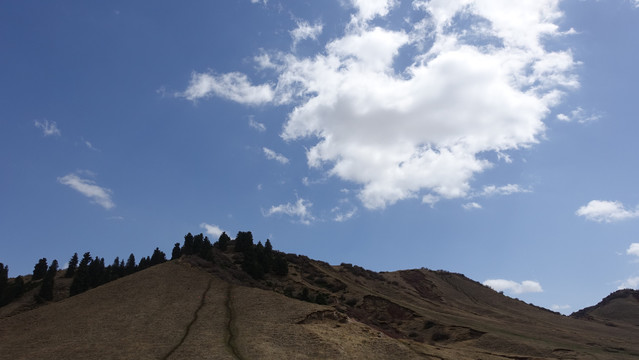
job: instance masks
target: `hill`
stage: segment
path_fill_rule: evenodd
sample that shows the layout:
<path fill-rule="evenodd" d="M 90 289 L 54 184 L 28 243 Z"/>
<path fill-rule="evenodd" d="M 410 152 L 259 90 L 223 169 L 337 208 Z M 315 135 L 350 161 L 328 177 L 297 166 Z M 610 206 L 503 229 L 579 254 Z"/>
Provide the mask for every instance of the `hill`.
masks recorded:
<path fill-rule="evenodd" d="M 247 275 L 247 255 L 233 250 L 235 243 L 225 251 L 215 249 L 207 261 L 195 255 L 182 255 L 179 259 L 157 265 L 74 296 L 37 306 L 24 303 L 0 314 L 0 359 L 84 359 L 88 357 L 116 359 L 233 359 L 279 358 L 312 359 L 324 358 L 365 359 L 629 359 L 639 357 L 638 326 L 618 321 L 611 327 L 602 309 L 613 309 L 610 304 L 596 309 L 592 314 L 607 321 L 593 321 L 564 316 L 505 296 L 460 274 L 422 269 L 377 273 L 349 264 L 333 265 L 292 254 L 281 254 L 287 261 L 287 275 L 277 275 L 271 272 L 254 277 Z M 607 302 L 631 312 L 633 308 L 625 296 Z M 58 293 L 64 293 L 62 281 L 58 286 Z"/>
<path fill-rule="evenodd" d="M 571 314 L 571 317 L 604 323 L 609 326 L 619 326 L 623 324 L 633 326 L 639 328 L 639 290 L 623 289 L 615 292 L 609 295 L 596 305 L 583 309 Z"/>

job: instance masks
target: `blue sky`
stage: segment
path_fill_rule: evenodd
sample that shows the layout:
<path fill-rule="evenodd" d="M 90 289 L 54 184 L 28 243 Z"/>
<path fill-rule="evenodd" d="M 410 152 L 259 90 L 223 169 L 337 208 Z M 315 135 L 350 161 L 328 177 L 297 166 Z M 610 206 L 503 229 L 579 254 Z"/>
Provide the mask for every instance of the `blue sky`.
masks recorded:
<path fill-rule="evenodd" d="M 116 256 L 148 256 L 157 245 L 166 252 L 188 232 L 208 234 L 211 239 L 249 229 L 258 241 L 270 238 L 276 248 L 336 264 L 347 262 L 382 271 L 424 267 L 458 272 L 525 301 L 566 313 L 594 304 L 619 287 L 639 288 L 639 194 L 635 191 L 638 172 L 633 159 L 639 152 L 636 101 L 639 19 L 639 2 L 631 1 L 367 0 L 291 1 L 224 0 L 181 3 L 112 1 L 107 3 L 25 1 L 0 3 L 0 261 L 9 266 L 11 276 L 30 273 L 40 256 L 66 263 L 73 253 L 91 252 L 111 262 Z"/>

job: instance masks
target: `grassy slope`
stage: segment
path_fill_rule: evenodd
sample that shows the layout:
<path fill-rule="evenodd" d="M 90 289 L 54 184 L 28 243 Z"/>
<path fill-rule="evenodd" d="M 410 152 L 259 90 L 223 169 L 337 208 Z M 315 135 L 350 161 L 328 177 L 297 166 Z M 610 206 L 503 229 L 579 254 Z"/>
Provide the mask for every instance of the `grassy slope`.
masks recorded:
<path fill-rule="evenodd" d="M 30 359 L 37 358 L 74 359 L 98 358 L 129 359 L 248 359 L 260 358 L 425 359 L 623 359 L 639 357 L 638 328 L 625 324 L 605 325 L 599 322 L 568 318 L 504 296 L 458 274 L 418 270 L 378 274 L 347 266 L 331 266 L 302 257 L 291 257 L 289 276 L 284 278 L 269 276 L 262 282 L 253 282 L 238 272 L 232 254 L 219 254 L 219 266 L 213 267 L 191 258 L 159 265 L 73 297 L 14 315 L 0 314 L 0 359 Z M 281 294 L 287 288 L 297 295 L 305 287 L 313 294 L 328 294 L 330 306 L 323 306 L 286 297 Z"/>

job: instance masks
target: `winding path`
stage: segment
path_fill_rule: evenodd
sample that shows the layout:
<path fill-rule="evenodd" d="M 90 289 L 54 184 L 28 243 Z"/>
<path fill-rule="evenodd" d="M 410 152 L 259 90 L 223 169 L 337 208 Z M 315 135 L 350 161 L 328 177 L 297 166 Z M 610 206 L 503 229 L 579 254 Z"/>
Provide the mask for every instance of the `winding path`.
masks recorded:
<path fill-rule="evenodd" d="M 226 329 L 227 337 L 226 346 L 229 351 L 234 358 L 239 360 L 243 359 L 238 350 L 235 343 L 235 339 L 236 335 L 234 332 L 234 322 L 235 316 L 233 308 L 232 295 L 233 285 L 229 283 L 227 289 L 227 296 L 225 301 L 225 305 L 228 315 L 228 320 L 226 325 Z"/>
<path fill-rule="evenodd" d="M 197 321 L 199 312 L 204 306 L 206 297 L 211 288 L 213 280 L 212 279 L 208 281 L 208 285 L 201 297 L 200 303 L 197 309 L 195 310 L 193 319 L 187 326 L 186 330 L 183 336 L 180 340 L 161 360 L 166 360 L 182 345 L 189 334 L 191 328 L 193 324 Z"/>

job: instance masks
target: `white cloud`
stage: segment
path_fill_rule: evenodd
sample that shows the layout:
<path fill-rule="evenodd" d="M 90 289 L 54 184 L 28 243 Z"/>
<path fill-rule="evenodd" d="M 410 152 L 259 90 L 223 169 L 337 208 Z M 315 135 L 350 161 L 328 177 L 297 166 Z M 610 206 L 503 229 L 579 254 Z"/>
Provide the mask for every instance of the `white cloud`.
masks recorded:
<path fill-rule="evenodd" d="M 312 203 L 304 199 L 300 198 L 294 204 L 290 203 L 283 204 L 275 206 L 272 206 L 269 210 L 264 213 L 265 216 L 270 216 L 276 214 L 282 214 L 297 218 L 300 223 L 308 225 L 315 219 L 310 211 L 310 207 L 312 207 Z"/>
<path fill-rule="evenodd" d="M 472 202 L 464 204 L 462 206 L 465 210 L 482 209 L 482 206 L 479 204 L 475 202 Z"/>
<path fill-rule="evenodd" d="M 639 210 L 627 210 L 621 202 L 617 201 L 610 201 L 592 200 L 586 205 L 581 207 L 576 211 L 576 215 L 585 217 L 587 220 L 599 222 L 604 222 L 608 223 L 639 217 Z"/>
<path fill-rule="evenodd" d="M 267 5 L 268 0 L 251 0 L 251 3 L 256 4 L 261 2 L 262 3 L 265 5 Z"/>
<path fill-rule="evenodd" d="M 313 25 L 305 21 L 297 21 L 297 28 L 289 32 L 293 40 L 293 48 L 295 48 L 298 43 L 303 40 L 308 39 L 316 40 L 323 30 L 323 26 L 320 22 Z"/>
<path fill-rule="evenodd" d="M 61 133 L 57 126 L 56 122 L 54 121 L 49 122 L 47 119 L 45 119 L 41 121 L 39 120 L 34 120 L 34 125 L 42 130 L 44 136 L 61 136 Z"/>
<path fill-rule="evenodd" d="M 628 255 L 632 255 L 639 256 L 639 243 L 632 243 L 628 249 L 627 248 L 626 252 Z"/>
<path fill-rule="evenodd" d="M 497 0 L 435 0 L 413 3 L 425 18 L 420 23 L 393 30 L 371 25 L 367 21 L 390 12 L 396 2 L 387 0 L 350 0 L 357 10 L 357 23 L 346 24 L 343 36 L 332 40 L 319 52 L 303 59 L 291 54 L 263 55 L 259 61 L 275 71 L 278 79 L 271 85 L 252 85 L 245 75 L 236 73 L 216 76 L 195 73 L 185 97 L 193 99 L 210 95 L 233 98 L 227 94 L 261 93 L 261 96 L 235 96 L 243 103 L 293 104 L 280 136 L 287 141 L 307 138 L 317 142 L 306 151 L 309 167 L 324 169 L 331 175 L 360 185 L 359 197 L 366 208 L 382 208 L 401 200 L 426 195 L 444 199 L 468 197 L 474 175 L 495 166 L 479 154 L 490 152 L 500 154 L 535 145 L 545 132 L 544 119 L 561 99 L 562 92 L 579 86 L 573 70 L 576 64 L 570 51 L 545 50 L 545 39 L 564 35 L 555 23 L 562 16 L 557 0 L 521 1 Z M 407 67 L 397 68 L 396 60 L 402 49 L 412 46 L 420 52 Z M 224 83 L 223 91 L 213 91 L 210 83 Z M 227 75 L 235 81 L 221 81 Z M 430 48 L 422 50 L 422 46 L 431 42 Z M 507 164 L 511 158 L 502 156 Z"/>
<path fill-rule="evenodd" d="M 214 239 L 218 239 L 220 235 L 224 232 L 221 228 L 216 225 L 209 224 L 205 223 L 201 223 L 200 226 L 201 228 L 205 229 L 206 234 L 211 236 L 213 240 Z"/>
<path fill-rule="evenodd" d="M 583 124 L 599 120 L 601 117 L 601 115 L 588 113 L 581 107 L 577 107 L 576 109 L 571 111 L 570 116 L 562 113 L 557 115 L 557 119 L 561 121 L 568 122 L 576 121 L 579 123 Z"/>
<path fill-rule="evenodd" d="M 367 21 L 372 19 L 378 16 L 382 17 L 388 14 L 391 9 L 396 3 L 394 0 L 351 0 L 351 4 L 358 10 L 358 18 L 362 20 Z"/>
<path fill-rule="evenodd" d="M 431 208 L 433 208 L 436 203 L 439 202 L 440 198 L 437 196 L 430 194 L 425 194 L 422 199 L 422 203 L 430 205 Z"/>
<path fill-rule="evenodd" d="M 639 276 L 635 277 L 630 277 L 621 283 L 621 284 L 618 288 L 619 290 L 624 289 L 639 289 Z"/>
<path fill-rule="evenodd" d="M 116 206 L 115 205 L 111 198 L 112 191 L 110 189 L 99 186 L 93 181 L 88 179 L 84 179 L 74 174 L 69 174 L 65 176 L 57 179 L 59 183 L 66 185 L 79 192 L 83 195 L 91 199 L 95 203 L 108 210 Z"/>
<path fill-rule="evenodd" d="M 551 310 L 556 311 L 568 310 L 572 308 L 571 307 L 570 305 L 560 305 L 554 304 L 551 306 Z"/>
<path fill-rule="evenodd" d="M 253 86 L 245 75 L 240 73 L 230 73 L 219 75 L 203 73 L 193 73 L 188 88 L 183 92 L 176 95 L 193 101 L 214 95 L 247 105 L 259 105 L 273 100 L 273 90 L 268 84 Z"/>
<path fill-rule="evenodd" d="M 281 163 L 282 164 L 287 164 L 290 160 L 281 154 L 277 153 L 269 148 L 263 147 L 263 151 L 266 157 L 271 160 L 275 160 Z"/>
<path fill-rule="evenodd" d="M 517 193 L 528 193 L 532 191 L 524 188 L 517 184 L 508 184 L 500 187 L 494 185 L 484 186 L 482 192 L 477 195 L 484 196 L 488 196 L 501 195 L 505 196 Z"/>
<path fill-rule="evenodd" d="M 501 279 L 490 279 L 483 282 L 483 284 L 497 291 L 508 291 L 515 294 L 530 293 L 543 292 L 541 285 L 537 282 L 528 280 L 518 283 L 514 281 Z"/>
<path fill-rule="evenodd" d="M 254 129 L 260 132 L 262 132 L 266 131 L 266 127 L 264 124 L 257 121 L 256 121 L 253 116 L 249 117 L 249 126 Z"/>

